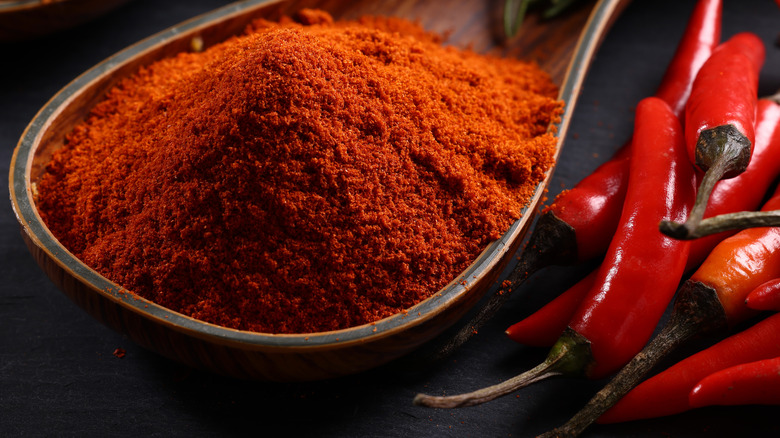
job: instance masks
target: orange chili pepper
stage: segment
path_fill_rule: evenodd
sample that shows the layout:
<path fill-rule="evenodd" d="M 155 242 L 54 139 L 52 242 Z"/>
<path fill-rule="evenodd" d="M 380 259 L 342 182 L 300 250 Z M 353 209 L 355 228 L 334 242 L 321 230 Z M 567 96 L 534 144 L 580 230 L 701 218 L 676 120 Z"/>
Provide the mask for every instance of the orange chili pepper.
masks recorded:
<path fill-rule="evenodd" d="M 602 415 L 635 386 L 657 363 L 678 346 L 697 335 L 730 327 L 757 313 L 744 305 L 748 294 L 764 282 L 780 277 L 780 228 L 774 227 L 746 229 L 724 240 L 717 246 L 700 267 L 683 285 L 678 292 L 671 318 L 658 335 L 576 414 L 566 424 L 544 436 L 575 436 Z M 762 211 L 780 209 L 780 187 L 764 206 Z"/>

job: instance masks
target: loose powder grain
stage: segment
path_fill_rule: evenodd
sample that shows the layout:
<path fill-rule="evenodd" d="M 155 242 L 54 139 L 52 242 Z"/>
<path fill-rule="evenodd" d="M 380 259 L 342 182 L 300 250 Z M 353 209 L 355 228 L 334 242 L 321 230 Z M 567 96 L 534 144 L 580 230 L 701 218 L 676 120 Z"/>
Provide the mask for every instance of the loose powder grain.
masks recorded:
<path fill-rule="evenodd" d="M 560 116 L 563 108 L 551 79 L 535 65 L 442 46 L 440 38 L 407 21 L 393 18 L 366 18 L 356 21 L 335 21 L 325 12 L 308 10 L 281 22 L 256 21 L 241 35 L 197 53 L 185 53 L 153 63 L 118 83 L 68 136 L 38 183 L 38 211 L 55 236 L 84 263 L 132 292 L 178 312 L 225 327 L 268 333 L 307 333 L 340 329 L 367 323 L 395 314 L 431 296 L 465 269 L 486 246 L 509 228 L 554 160 L 555 139 L 549 128 Z"/>

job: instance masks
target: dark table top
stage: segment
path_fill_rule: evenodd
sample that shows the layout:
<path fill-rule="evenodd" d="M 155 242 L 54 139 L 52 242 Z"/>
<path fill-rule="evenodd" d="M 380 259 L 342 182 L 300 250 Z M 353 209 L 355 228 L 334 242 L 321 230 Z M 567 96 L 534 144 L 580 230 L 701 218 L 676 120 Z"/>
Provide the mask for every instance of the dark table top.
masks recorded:
<path fill-rule="evenodd" d="M 242 382 L 190 369 L 136 346 L 126 338 L 97 323 L 60 293 L 34 262 L 23 242 L 9 201 L 0 205 L 0 428 L 2 436 L 205 436 L 258 435 L 346 437 L 459 436 L 532 436 L 564 422 L 604 383 L 573 379 L 550 380 L 482 406 L 455 410 L 435 410 L 411 406 L 416 392 L 455 393 L 493 384 L 541 362 L 547 351 L 518 346 L 503 336 L 504 329 L 540 305 L 533 291 L 552 288 L 563 290 L 584 268 L 549 268 L 529 280 L 495 319 L 457 353 L 442 364 L 412 372 L 398 373 L 391 366 L 333 381 L 292 384 Z M 674 0 L 635 0 L 613 26 L 594 61 L 584 87 L 550 189 L 550 195 L 571 186 L 612 154 L 630 135 L 635 103 L 653 92 L 682 31 L 694 2 Z M 223 0 L 133 1 L 93 22 L 52 36 L 0 46 L 0 173 L 7 175 L 12 152 L 27 123 L 52 95 L 83 71 L 124 47 L 179 22 L 229 3 Z M 652 437 L 778 435 L 777 407 L 731 407 L 701 409 L 668 418 L 589 428 L 585 437 L 631 436 Z M 725 0 L 723 37 L 747 30 L 757 33 L 767 44 L 767 61 L 761 77 L 760 94 L 766 95 L 780 89 L 780 50 L 774 43 L 780 32 L 780 9 L 770 0 Z M 706 339 L 678 354 L 685 354 L 714 340 Z M 127 351 L 121 359 L 112 354 L 118 347 Z M 8 194 L 7 177 L 2 177 L 2 191 Z"/>

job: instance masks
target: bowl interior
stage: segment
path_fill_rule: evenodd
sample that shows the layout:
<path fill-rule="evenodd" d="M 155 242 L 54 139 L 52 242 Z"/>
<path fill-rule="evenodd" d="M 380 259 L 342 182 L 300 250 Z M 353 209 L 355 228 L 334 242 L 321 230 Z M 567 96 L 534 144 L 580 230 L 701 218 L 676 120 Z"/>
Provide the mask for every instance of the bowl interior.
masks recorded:
<path fill-rule="evenodd" d="M 57 241 L 40 218 L 35 207 L 35 182 L 42 173 L 53 152 L 62 146 L 65 135 L 73 128 L 119 79 L 154 61 L 189 49 L 193 38 L 200 38 L 207 46 L 241 32 L 249 21 L 260 16 L 273 19 L 306 6 L 316 6 L 309 2 L 244 1 L 191 20 L 140 42 L 118 53 L 75 79 L 50 100 L 33 119 L 20 140 L 11 163 L 10 188 L 15 211 L 31 250 L 49 276 L 83 308 L 117 330 L 128 331 L 127 322 L 107 322 L 105 306 L 150 323 L 162 330 L 228 348 L 272 354 L 282 351 L 313 352 L 329 349 L 361 348 L 371 344 L 386 354 L 367 367 L 373 366 L 408 352 L 434 337 L 465 314 L 490 288 L 519 245 L 532 220 L 534 210 L 542 198 L 549 176 L 539 185 L 524 210 L 523 215 L 500 239 L 490 244 L 467 269 L 431 297 L 406 311 L 371 324 L 330 332 L 288 335 L 266 334 L 229 329 L 200 321 L 175 312 L 127 292 L 81 262 Z M 472 12 L 432 1 L 420 1 L 402 15 L 419 21 L 429 30 L 444 32 L 459 28 L 468 30 L 452 34 L 448 43 L 471 47 L 477 51 L 497 53 L 533 60 L 541 64 L 561 86 L 561 98 L 567 102 L 563 121 L 555 127 L 563 139 L 588 62 L 620 1 L 604 1 L 598 4 L 589 23 L 590 10 L 582 7 L 557 23 L 528 23 L 515 45 L 499 48 L 495 45 L 494 5 L 479 3 Z M 382 2 L 337 3 L 324 7 L 336 18 L 354 18 L 368 13 L 398 15 L 393 5 Z M 142 334 L 129 333 L 134 339 L 156 350 L 155 342 Z M 550 38 L 522 40 L 546 31 Z M 468 29 L 474 23 L 481 23 L 479 29 Z M 177 352 L 162 352 L 176 359 Z"/>

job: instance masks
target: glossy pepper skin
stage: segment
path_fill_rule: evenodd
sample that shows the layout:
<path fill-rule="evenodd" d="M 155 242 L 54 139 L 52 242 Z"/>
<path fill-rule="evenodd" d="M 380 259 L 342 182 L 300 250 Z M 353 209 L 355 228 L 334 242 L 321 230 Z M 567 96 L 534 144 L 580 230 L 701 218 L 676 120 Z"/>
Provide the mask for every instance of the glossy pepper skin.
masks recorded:
<path fill-rule="evenodd" d="M 617 228 L 624 202 L 629 173 L 631 142 L 620 148 L 611 159 L 600 166 L 573 188 L 559 194 L 538 220 L 519 266 L 527 272 L 533 272 L 536 266 L 553 263 L 566 264 L 585 261 L 603 256 Z M 676 116 L 682 117 L 696 74 L 721 40 L 722 0 L 699 0 L 692 12 L 683 35 L 654 96 L 666 102 Z M 583 298 L 586 290 L 593 284 L 593 276 L 588 276 L 540 310 L 506 330 L 509 337 L 525 345 L 550 347 L 555 343 Z M 694 241 L 690 249 L 702 259 L 717 242 L 714 237 L 705 242 Z M 712 215 L 735 211 L 729 208 L 715 208 Z M 736 210 L 751 207 L 735 205 Z M 537 258 L 547 260 L 543 262 L 536 262 Z M 718 207 L 724 203 L 712 202 Z"/>
<path fill-rule="evenodd" d="M 702 170 L 707 171 L 712 164 L 711 160 L 724 152 L 719 150 L 707 151 L 717 145 L 709 143 L 708 133 L 719 127 L 731 126 L 747 140 L 746 149 L 742 152 L 746 157 L 740 159 L 740 164 L 726 172 L 722 177 L 727 178 L 736 176 L 744 170 L 749 162 L 755 138 L 754 128 L 757 100 L 758 77 L 764 61 L 765 51 L 762 41 L 753 33 L 743 32 L 733 36 L 727 41 L 717 47 L 698 73 L 685 109 L 686 133 L 686 142 L 690 159 Z"/>
<path fill-rule="evenodd" d="M 697 74 L 685 110 L 685 132 L 689 158 L 704 173 L 698 190 L 696 203 L 689 216 L 684 222 L 665 221 L 660 226 L 664 233 L 682 239 L 693 239 L 698 237 L 697 230 L 706 210 L 709 198 L 718 181 L 734 177 L 742 173 L 749 165 L 755 141 L 754 126 L 758 99 L 757 94 L 759 74 L 765 58 L 765 48 L 760 38 L 749 32 L 743 32 L 733 36 L 716 48 Z"/>
<path fill-rule="evenodd" d="M 686 158 L 681 125 L 667 104 L 657 98 L 646 98 L 639 103 L 636 110 L 635 135 L 629 177 L 629 186 L 619 225 L 600 270 L 596 282 L 570 321 L 569 328 L 589 340 L 594 362 L 586 373 L 593 378 L 603 377 L 613 372 L 630 360 L 648 340 L 677 288 L 686 266 L 690 244 L 664 235 L 656 228 L 660 219 L 675 220 L 686 217 L 694 201 L 696 180 L 693 168 Z"/>
<path fill-rule="evenodd" d="M 748 228 L 722 241 L 711 253 L 698 269 L 679 289 L 669 321 L 644 349 L 616 374 L 614 378 L 565 424 L 541 437 L 576 436 L 619 402 L 619 400 L 640 382 L 642 378 L 670 352 L 696 335 L 718 331 L 731 327 L 758 313 L 744 305 L 748 294 L 761 284 L 780 276 L 780 228 L 776 227 Z M 762 210 L 766 211 L 780 209 L 780 190 L 776 190 Z"/>
<path fill-rule="evenodd" d="M 744 172 L 737 177 L 719 181 L 711 194 L 704 217 L 708 218 L 723 214 L 744 211 L 752 211 L 758 209 L 770 186 L 780 174 L 780 106 L 775 101 L 767 99 L 760 99 L 757 104 L 757 112 L 754 133 L 755 143 L 750 163 Z M 692 240 L 689 268 L 695 268 L 721 240 L 737 231 L 719 233 Z"/>
<path fill-rule="evenodd" d="M 689 405 L 694 408 L 713 405 L 745 405 L 752 404 L 775 405 L 780 404 L 780 356 L 734 366 L 714 373 L 702 379 L 692 390 L 689 396 Z M 773 342 L 780 343 L 780 339 L 775 338 Z"/>
<path fill-rule="evenodd" d="M 687 282 L 692 285 L 697 284 L 701 287 L 708 288 L 715 292 L 719 303 L 722 307 L 727 325 L 732 326 L 756 314 L 754 310 L 748 308 L 745 303 L 749 293 L 765 282 L 780 277 L 780 228 L 774 227 L 745 229 L 721 242 Z M 772 198 L 763 206 L 762 211 L 780 209 L 780 191 L 776 191 Z"/>
<path fill-rule="evenodd" d="M 756 126 L 756 143 L 751 162 L 745 172 L 737 177 L 719 182 L 712 194 L 705 217 L 740 211 L 752 211 L 758 208 L 771 184 L 780 174 L 780 105 L 771 100 L 761 99 L 758 104 L 758 112 Z M 536 346 L 551 346 L 561 333 L 580 301 L 584 298 L 583 285 L 578 283 L 533 314 L 510 327 L 507 332 L 510 338 L 525 345 Z M 691 241 L 690 251 L 686 271 L 696 269 L 717 244 L 725 238 L 737 232 L 736 231 L 714 234 Z M 777 294 L 777 306 L 774 310 L 780 310 L 780 290 Z"/>
<path fill-rule="evenodd" d="M 617 369 L 637 353 L 649 338 L 673 295 L 685 269 L 690 242 L 669 238 L 658 231 L 658 221 L 685 217 L 695 200 L 696 171 L 687 159 L 681 124 L 668 105 L 659 98 L 651 97 L 642 100 L 637 107 L 628 188 L 618 228 L 592 286 L 568 326 L 543 363 L 529 371 L 499 384 L 465 394 L 442 397 L 419 394 L 414 399 L 415 404 L 431 407 L 448 408 L 471 406 L 488 401 L 545 378 L 560 375 L 600 378 Z"/>
<path fill-rule="evenodd" d="M 628 179 L 630 147 L 630 141 L 620 149 L 612 159 L 603 164 L 573 188 L 558 195 L 539 220 L 534 234 L 547 233 L 564 235 L 569 242 L 547 243 L 545 236 L 531 238 L 528 251 L 547 252 L 546 245 L 560 245 L 555 254 L 549 255 L 559 263 L 568 263 L 593 259 L 604 254 L 618 225 Z M 700 0 L 696 4 L 674 55 L 655 94 L 669 105 L 676 116 L 682 118 L 696 75 L 720 41 L 721 31 L 722 0 Z M 540 244 L 534 241 L 541 238 Z"/>
<path fill-rule="evenodd" d="M 593 259 L 602 255 L 606 250 L 612 235 L 617 227 L 628 181 L 630 147 L 622 147 L 614 157 L 601 165 L 573 188 L 558 195 L 552 205 L 543 212 L 535 229 L 537 233 L 551 233 L 550 228 L 562 228 L 571 230 L 563 234 L 568 242 L 560 242 L 570 248 L 558 250 L 553 259 L 557 264 L 569 264 Z M 526 251 L 534 251 L 542 246 L 535 242 Z"/>
<path fill-rule="evenodd" d="M 471 320 L 466 323 L 457 333 L 435 349 L 431 356 L 434 361 L 447 356 L 465 342 L 488 320 L 492 317 L 509 298 L 518 285 L 535 272 L 546 266 L 571 264 L 603 256 L 617 227 L 625 196 L 628 179 L 630 142 L 620 149 L 611 160 L 603 164 L 573 188 L 558 195 L 552 204 L 539 217 L 516 267 L 508 276 L 507 281 L 512 285 L 508 292 L 494 294 Z M 699 0 L 695 6 L 677 50 L 657 91 L 659 97 L 667 103 L 678 117 L 681 113 L 687 100 L 696 74 L 720 40 L 722 7 L 722 0 Z"/>
<path fill-rule="evenodd" d="M 780 278 L 776 278 L 768 281 L 760 285 L 749 294 L 746 299 L 746 306 L 751 309 L 758 310 L 763 310 L 780 311 Z"/>
<path fill-rule="evenodd" d="M 689 402 L 689 395 L 700 380 L 716 372 L 744 363 L 780 356 L 780 314 L 774 314 L 766 319 L 711 346 L 682 360 L 638 385 L 598 419 L 597 423 L 614 423 L 666 416 L 683 412 L 693 407 Z"/>
<path fill-rule="evenodd" d="M 674 114 L 683 119 L 684 110 L 695 78 L 700 69 L 720 42 L 721 36 L 722 0 L 700 0 L 696 5 L 689 19 L 685 32 L 680 41 L 673 58 L 668 66 L 662 81 L 655 95 L 669 104 Z"/>

